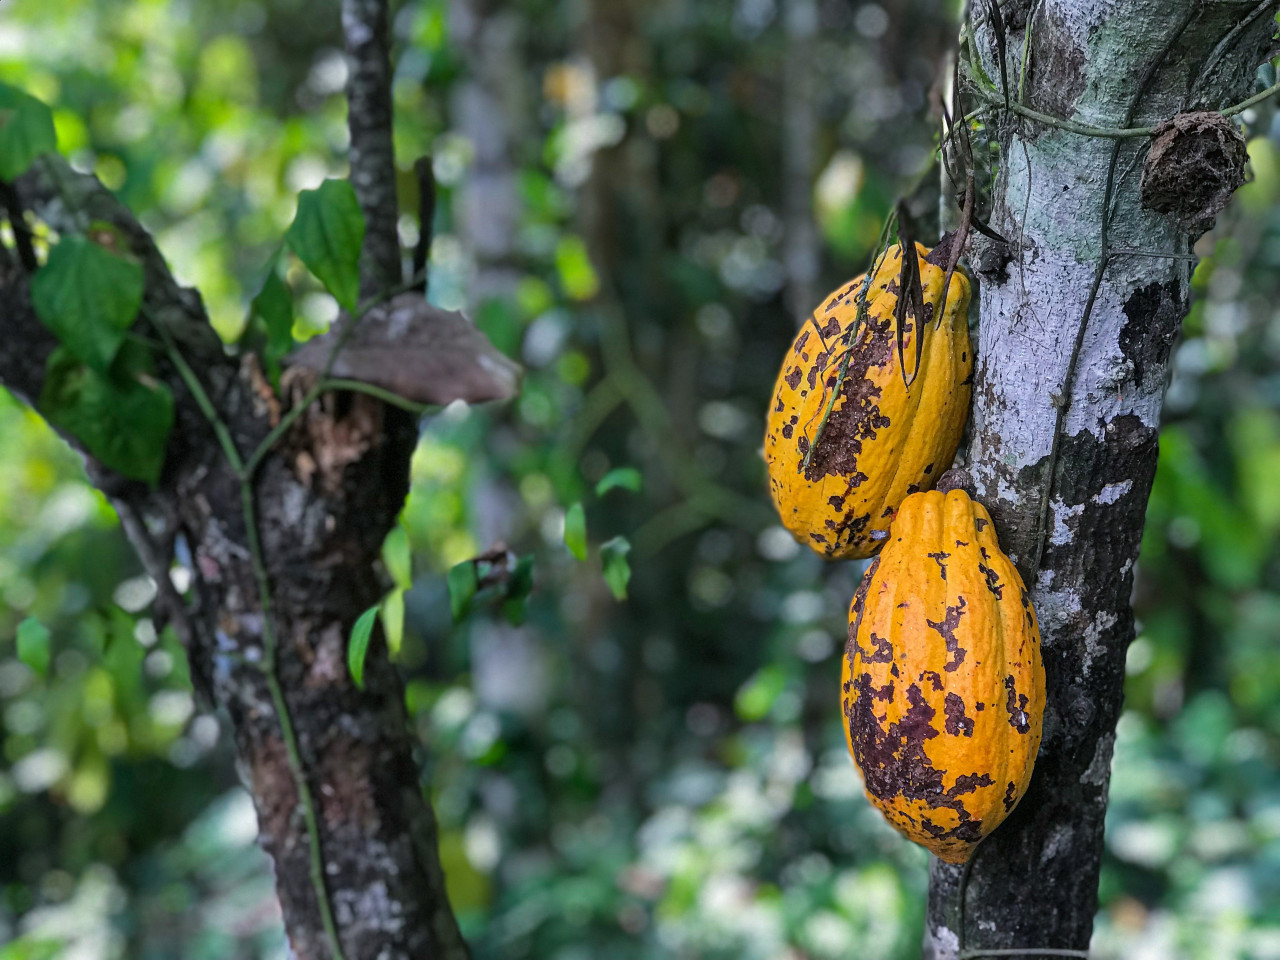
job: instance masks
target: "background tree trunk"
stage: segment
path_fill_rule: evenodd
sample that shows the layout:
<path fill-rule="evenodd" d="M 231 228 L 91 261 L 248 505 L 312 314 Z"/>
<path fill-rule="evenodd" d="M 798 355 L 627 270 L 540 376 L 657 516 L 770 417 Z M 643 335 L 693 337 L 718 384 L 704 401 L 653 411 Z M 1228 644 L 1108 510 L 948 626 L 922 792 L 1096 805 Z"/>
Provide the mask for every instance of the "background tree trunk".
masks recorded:
<path fill-rule="evenodd" d="M 797 327 L 803 324 L 812 311 L 819 294 L 816 289 L 821 265 L 820 239 L 813 212 L 813 189 L 816 163 L 817 131 L 814 49 L 819 23 L 819 10 L 815 0 L 787 0 L 784 11 L 787 38 L 783 81 L 783 210 L 786 230 L 785 263 L 787 274 L 786 302 L 788 310 Z"/>
<path fill-rule="evenodd" d="M 991 225 L 1012 242 L 1009 250 L 984 240 L 973 257 L 981 283 L 981 319 L 969 465 L 977 495 L 995 516 L 1002 544 L 1018 564 L 1040 615 L 1048 689 L 1043 743 L 1030 790 L 1009 820 L 979 848 L 968 885 L 963 932 L 958 908 L 962 868 L 934 863 L 926 941 L 935 958 L 951 960 L 963 949 L 1072 948 L 1088 948 L 1095 913 L 1111 757 L 1122 700 L 1126 649 L 1134 634 L 1130 595 L 1157 454 L 1157 435 L 1170 352 L 1188 306 L 1189 250 L 1197 232 L 1143 208 L 1138 188 L 1149 139 L 1112 140 L 1087 137 L 1009 116 L 1000 127 L 1001 160 Z M 1150 126 L 1189 108 L 1220 108 L 1247 96 L 1274 29 L 1272 4 L 1241 0 L 1208 4 L 1159 0 L 1047 0 L 1004 5 L 1009 82 L 1016 96 L 1026 15 L 1033 8 L 1026 105 L 1056 117 L 1109 127 Z M 982 3 L 973 6 L 978 46 L 988 77 L 1000 78 L 996 39 Z M 1082 335 L 1077 339 L 1103 255 L 1103 217 L 1114 155 L 1114 207 L 1106 266 Z"/>
<path fill-rule="evenodd" d="M 453 92 L 450 111 L 453 125 L 473 146 L 474 158 L 457 202 L 458 232 L 476 260 L 469 300 L 476 306 L 490 300 L 512 295 L 520 276 L 515 262 L 522 207 L 519 191 L 517 146 L 528 132 L 521 120 L 533 114 L 533 99 L 528 92 L 529 76 L 523 66 L 522 19 L 515 13 L 487 0 L 451 0 L 449 7 L 451 38 L 467 63 L 468 77 Z"/>

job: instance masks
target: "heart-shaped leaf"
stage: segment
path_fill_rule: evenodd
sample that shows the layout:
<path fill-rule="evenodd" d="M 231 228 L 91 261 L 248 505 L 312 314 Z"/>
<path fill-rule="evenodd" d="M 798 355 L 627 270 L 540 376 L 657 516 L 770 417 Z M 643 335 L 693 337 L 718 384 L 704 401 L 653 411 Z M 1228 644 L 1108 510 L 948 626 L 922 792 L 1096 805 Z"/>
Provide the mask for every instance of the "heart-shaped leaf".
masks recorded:
<path fill-rule="evenodd" d="M 60 347 L 47 360 L 45 384 L 37 407 L 54 425 L 77 438 L 97 461 L 126 477 L 156 485 L 165 459 L 168 438 L 174 422 L 174 399 L 168 387 L 151 376 L 149 358 L 144 347 L 124 350 L 109 374 L 100 373 Z"/>
<path fill-rule="evenodd" d="M 47 262 L 34 277 L 31 289 L 33 305 L 42 322 L 52 330 L 69 353 L 99 372 L 106 372 L 114 360 L 141 307 L 144 280 L 142 266 L 82 236 L 68 236 L 51 250 Z"/>
<path fill-rule="evenodd" d="M 42 154 L 55 152 L 57 148 L 56 134 L 51 111 L 44 103 L 16 88 L 0 83 L 0 180 L 10 182 L 27 171 L 34 160 Z"/>
<path fill-rule="evenodd" d="M 365 231 L 365 222 L 352 185 L 347 180 L 326 180 L 318 189 L 305 191 L 300 194 L 295 219 L 286 232 L 286 241 L 297 256 L 345 309 L 353 312 L 359 303 L 359 262 Z"/>

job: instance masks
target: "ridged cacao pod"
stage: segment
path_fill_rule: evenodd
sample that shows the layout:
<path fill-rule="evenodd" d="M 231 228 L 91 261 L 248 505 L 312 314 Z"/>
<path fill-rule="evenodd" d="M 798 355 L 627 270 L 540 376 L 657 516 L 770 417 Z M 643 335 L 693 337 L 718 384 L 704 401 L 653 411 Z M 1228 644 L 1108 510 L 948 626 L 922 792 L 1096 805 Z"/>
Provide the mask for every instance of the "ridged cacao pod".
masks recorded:
<path fill-rule="evenodd" d="M 869 569 L 850 607 L 848 642 L 842 670 L 843 708 L 848 746 L 863 776 L 867 796 L 896 829 L 950 863 L 966 862 L 976 844 L 1007 817 L 1027 789 L 1040 742 L 1045 701 L 1045 682 L 1036 615 L 1018 572 L 999 547 L 989 513 L 960 489 L 944 494 L 936 490 L 907 497 L 894 520 L 889 541 Z"/>
<path fill-rule="evenodd" d="M 923 325 L 908 311 L 903 328 L 902 358 L 912 385 L 906 386 L 899 358 L 897 309 L 902 252 L 892 245 L 881 260 L 868 291 L 865 321 L 856 336 L 841 390 L 820 437 L 818 431 L 833 392 L 858 312 L 862 276 L 832 293 L 799 332 L 782 365 L 769 409 L 764 447 L 772 497 L 784 525 L 795 537 L 827 559 L 869 557 L 882 545 L 892 514 L 910 493 L 931 489 L 954 458 L 970 405 L 973 358 L 967 322 L 970 288 L 967 278 L 957 270 L 951 281 L 944 310 L 940 308 L 946 269 L 924 259 L 931 251 L 917 243 L 925 316 Z M 918 369 L 916 336 L 923 336 Z M 818 440 L 809 457 L 811 440 Z"/>

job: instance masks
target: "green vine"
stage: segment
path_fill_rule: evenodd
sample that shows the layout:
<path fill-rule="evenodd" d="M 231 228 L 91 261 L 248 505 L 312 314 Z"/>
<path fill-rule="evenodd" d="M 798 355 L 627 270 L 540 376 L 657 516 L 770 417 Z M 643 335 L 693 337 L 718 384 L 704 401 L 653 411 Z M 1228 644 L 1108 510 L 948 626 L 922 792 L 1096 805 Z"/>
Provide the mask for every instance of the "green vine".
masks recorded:
<path fill-rule="evenodd" d="M 1077 122 L 1041 112 L 1017 101 L 1010 101 L 1008 105 L 995 87 L 989 87 L 978 80 L 979 75 L 970 63 L 970 78 L 974 92 L 989 104 L 1062 131 L 1100 140 L 1137 140 L 1141 137 L 1153 137 L 1161 126 L 1146 127 L 1096 127 L 1092 124 Z M 1250 108 L 1280 93 L 1280 81 L 1250 97 L 1219 112 L 1223 117 L 1237 116 Z M 1134 122 L 1131 113 L 1126 120 Z"/>

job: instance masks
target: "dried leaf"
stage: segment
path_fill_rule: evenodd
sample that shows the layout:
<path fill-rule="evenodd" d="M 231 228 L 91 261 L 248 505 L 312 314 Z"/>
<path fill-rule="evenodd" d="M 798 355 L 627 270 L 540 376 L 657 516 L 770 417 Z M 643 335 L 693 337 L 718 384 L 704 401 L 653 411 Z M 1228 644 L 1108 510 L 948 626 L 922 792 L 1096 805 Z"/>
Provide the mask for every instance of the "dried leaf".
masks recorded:
<path fill-rule="evenodd" d="M 419 293 L 405 293 L 368 312 L 340 351 L 329 372 L 331 377 L 355 380 L 377 386 L 415 403 L 444 406 L 457 400 L 474 403 L 511 399 L 519 390 L 521 368 L 495 348 L 486 337 L 462 314 L 433 307 Z M 341 333 L 337 328 L 304 344 L 287 360 L 288 365 L 324 372 Z"/>

